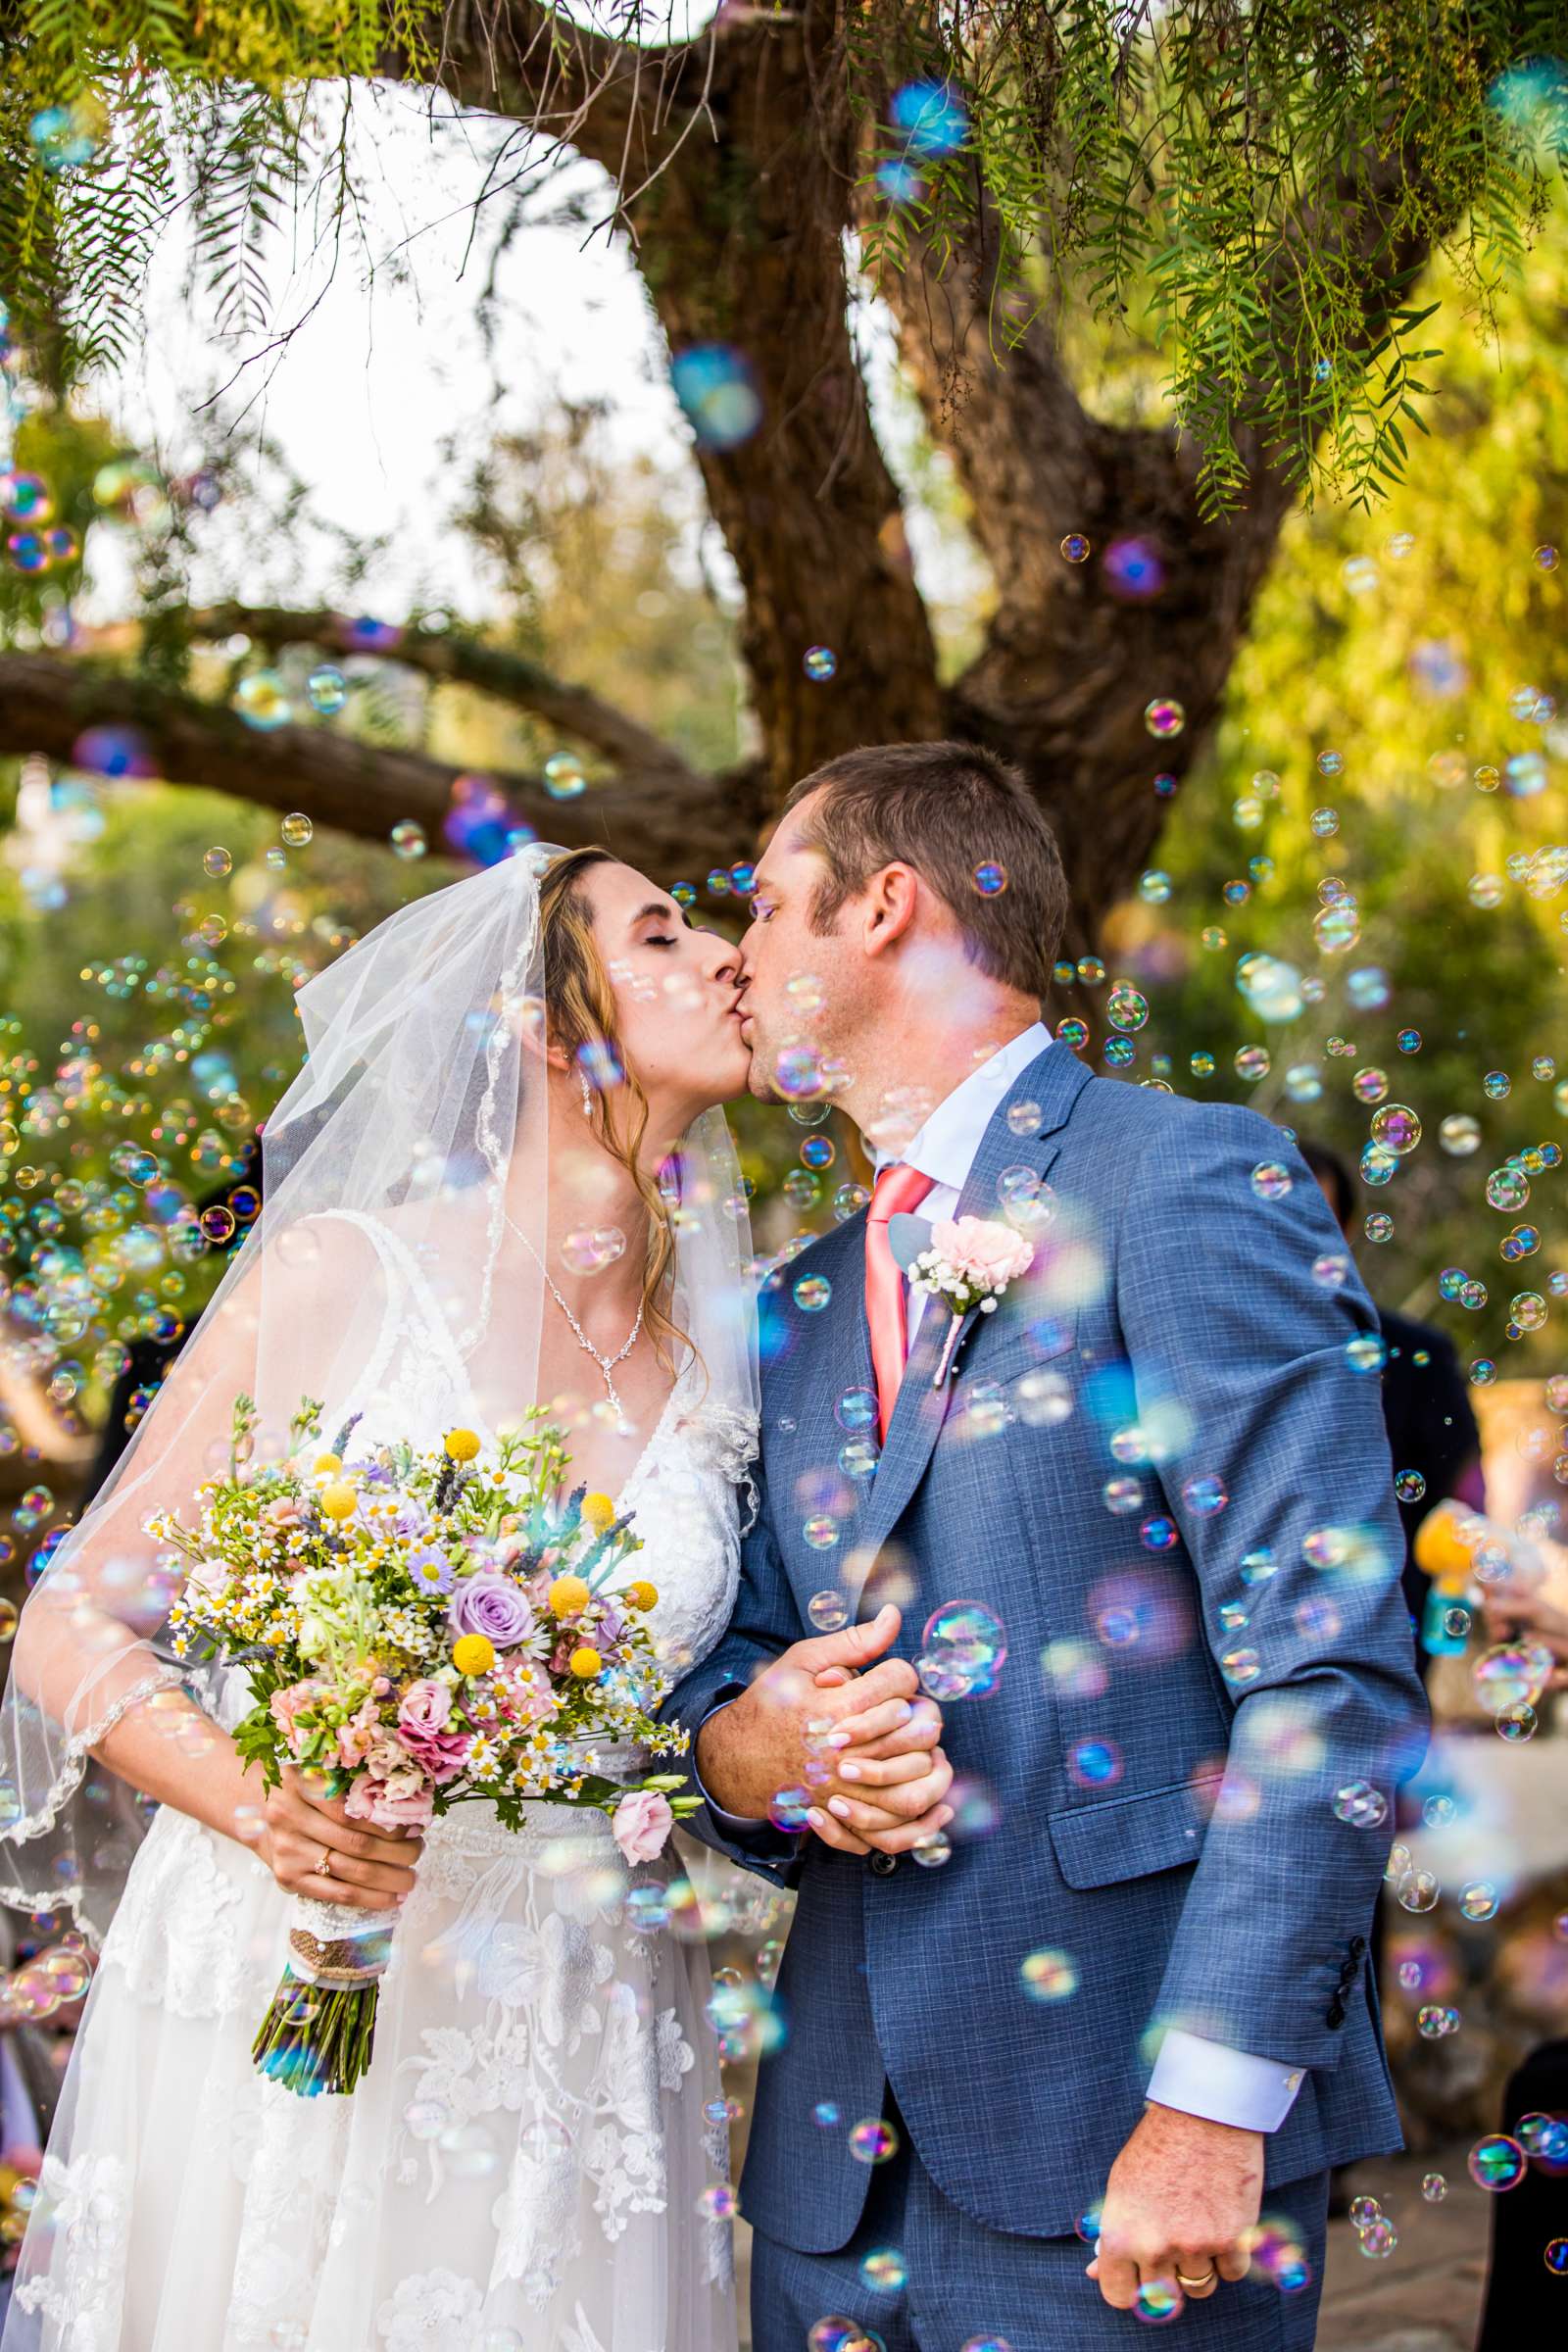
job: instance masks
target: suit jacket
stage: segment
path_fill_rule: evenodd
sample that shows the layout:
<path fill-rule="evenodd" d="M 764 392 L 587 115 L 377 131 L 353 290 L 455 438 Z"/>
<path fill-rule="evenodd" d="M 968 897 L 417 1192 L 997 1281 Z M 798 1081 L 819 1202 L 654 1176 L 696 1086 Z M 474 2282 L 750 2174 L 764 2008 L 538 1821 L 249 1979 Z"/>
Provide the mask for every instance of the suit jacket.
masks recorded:
<path fill-rule="evenodd" d="M 1303 2088 L 1266 2150 L 1272 2182 L 1399 2145 L 1367 1943 L 1392 1832 L 1341 1791 L 1362 1782 L 1387 1794 L 1419 1762 L 1428 1724 L 1398 1583 L 1403 1550 L 1379 1396 L 1377 1320 L 1316 1184 L 1282 1133 L 1255 1113 L 1098 1078 L 1054 1045 L 1019 1078 L 985 1132 L 959 1211 L 996 1216 L 1001 1192 L 1047 1188 L 1035 1262 L 991 1314 L 968 1317 L 949 1379 L 935 1382 L 950 1312 L 928 1300 L 875 1475 L 863 1476 L 855 1393 L 874 1387 L 863 1305 L 863 1217 L 852 1218 L 775 1276 L 764 1318 L 763 1495 L 729 1634 L 670 1697 L 670 1710 L 692 1726 L 804 1633 L 812 1594 L 836 1587 L 857 1614 L 902 1599 L 900 1654 L 917 1657 L 930 1614 L 956 1598 L 979 1603 L 1004 1632 L 1006 1654 L 992 1688 L 946 1703 L 944 1741 L 963 1796 L 945 1865 L 837 1855 L 814 1838 L 733 1835 L 710 1813 L 692 1824 L 714 1846 L 799 1891 L 777 1990 L 786 2037 L 763 2068 L 741 2201 L 759 2228 L 807 2252 L 842 2247 L 856 2229 L 869 2177 L 849 2136 L 893 2092 L 921 2160 L 946 2195 L 972 2218 L 1006 2232 L 1064 2235 L 1102 2192 L 1111 2161 L 1139 2117 L 1160 2031 L 1175 2026 L 1306 2073 Z"/>

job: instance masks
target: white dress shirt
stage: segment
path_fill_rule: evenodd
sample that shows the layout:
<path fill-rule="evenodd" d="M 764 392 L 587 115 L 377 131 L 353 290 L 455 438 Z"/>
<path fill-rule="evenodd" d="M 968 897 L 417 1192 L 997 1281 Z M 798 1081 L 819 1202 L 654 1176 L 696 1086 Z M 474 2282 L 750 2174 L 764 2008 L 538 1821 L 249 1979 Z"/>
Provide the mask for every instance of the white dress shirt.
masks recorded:
<path fill-rule="evenodd" d="M 1151 2101 L 1240 2129 L 1271 2133 L 1283 2124 L 1299 2090 L 1305 2073 L 1173 2027 L 1164 2034 L 1146 2093 Z M 915 1212 L 932 1223 L 954 1215 L 991 1118 L 1023 1071 L 1054 1042 L 1045 1022 L 1035 1022 L 1004 1045 L 939 1102 L 903 1152 L 879 1156 L 877 1166 L 905 1162 L 933 1179 L 933 1187 Z M 911 1345 L 926 1303 L 923 1293 L 906 1296 L 907 1338 Z M 733 1833 L 760 1827 L 712 1808 L 715 1818 Z"/>

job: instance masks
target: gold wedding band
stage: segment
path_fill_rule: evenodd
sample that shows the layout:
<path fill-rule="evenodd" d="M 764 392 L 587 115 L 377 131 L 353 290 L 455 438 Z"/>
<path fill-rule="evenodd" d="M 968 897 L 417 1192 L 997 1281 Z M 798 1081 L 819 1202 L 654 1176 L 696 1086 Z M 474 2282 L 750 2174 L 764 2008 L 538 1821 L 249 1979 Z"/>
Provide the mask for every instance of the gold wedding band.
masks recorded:
<path fill-rule="evenodd" d="M 1189 2278 L 1177 2267 L 1174 2274 L 1177 2283 L 1189 2291 L 1211 2283 L 1218 2275 L 1212 2265 L 1208 2272 L 1198 2278 Z"/>
<path fill-rule="evenodd" d="M 318 1867 L 318 1875 L 325 1877 L 332 1877 L 331 1854 L 331 1849 L 323 1847 L 321 1851 L 321 1857 Z"/>

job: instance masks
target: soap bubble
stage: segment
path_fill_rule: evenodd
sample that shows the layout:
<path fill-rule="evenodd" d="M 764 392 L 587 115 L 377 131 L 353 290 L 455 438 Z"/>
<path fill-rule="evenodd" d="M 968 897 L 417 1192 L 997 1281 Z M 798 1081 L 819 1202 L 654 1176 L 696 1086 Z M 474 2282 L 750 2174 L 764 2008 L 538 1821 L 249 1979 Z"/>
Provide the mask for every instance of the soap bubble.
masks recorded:
<path fill-rule="evenodd" d="M 1371 1124 L 1371 1132 L 1375 1141 L 1385 1149 L 1401 1156 L 1414 1150 L 1421 1140 L 1422 1124 L 1417 1112 L 1405 1105 L 1396 1103 L 1386 1103 L 1375 1112 Z"/>
<path fill-rule="evenodd" d="M 233 709 L 245 723 L 257 731 L 270 731 L 288 723 L 292 709 L 283 680 L 275 670 L 264 669 L 252 673 L 241 680 L 234 690 L 231 700 Z"/>
<path fill-rule="evenodd" d="M 1085 535 L 1078 533 L 1068 533 L 1060 542 L 1060 553 L 1065 562 L 1076 564 L 1085 562 L 1092 551 L 1091 541 Z"/>
<path fill-rule="evenodd" d="M 996 1689 L 1007 1654 L 1006 1637 L 1000 1621 L 978 1601 L 955 1599 L 934 1611 L 926 1623 L 916 1669 L 921 1684 L 930 1696 L 942 1701 L 988 1694 Z"/>
<path fill-rule="evenodd" d="M 586 791 L 587 777 L 579 758 L 573 753 L 563 751 L 553 755 L 544 762 L 543 779 L 547 795 L 554 800 L 564 801 L 580 797 Z"/>
<path fill-rule="evenodd" d="M 1492 2193 L 1501 2193 L 1516 2187 L 1525 2177 L 1527 2167 L 1524 2149 L 1518 2140 L 1503 2132 L 1487 2135 L 1477 2142 L 1468 2159 L 1468 2170 L 1477 2186 Z"/>
<path fill-rule="evenodd" d="M 313 668 L 307 679 L 307 696 L 314 710 L 321 715 L 333 715 L 343 708 L 348 698 L 348 686 L 342 672 L 333 664 L 322 664 Z"/>
<path fill-rule="evenodd" d="M 1060 1950 L 1045 1948 L 1028 1953 L 1020 1965 L 1020 1977 L 1023 1988 L 1029 1998 L 1039 2003 L 1053 2003 L 1069 1997 L 1077 1990 L 1078 1977 L 1076 1965 L 1067 1953 Z"/>
<path fill-rule="evenodd" d="M 824 1589 L 813 1595 L 808 1605 L 808 1617 L 816 1632 L 826 1634 L 841 1630 L 849 1621 L 849 1604 L 844 1594 L 836 1590 Z"/>
<path fill-rule="evenodd" d="M 1184 706 L 1174 699 L 1161 697 L 1152 700 L 1146 707 L 1144 715 L 1147 731 L 1157 739 L 1167 739 L 1178 735 L 1185 726 L 1186 715 Z"/>
<path fill-rule="evenodd" d="M 814 682 L 828 682 L 835 676 L 838 663 L 836 653 L 828 646 L 819 645 L 808 648 L 803 659 L 803 668 L 808 678 Z"/>

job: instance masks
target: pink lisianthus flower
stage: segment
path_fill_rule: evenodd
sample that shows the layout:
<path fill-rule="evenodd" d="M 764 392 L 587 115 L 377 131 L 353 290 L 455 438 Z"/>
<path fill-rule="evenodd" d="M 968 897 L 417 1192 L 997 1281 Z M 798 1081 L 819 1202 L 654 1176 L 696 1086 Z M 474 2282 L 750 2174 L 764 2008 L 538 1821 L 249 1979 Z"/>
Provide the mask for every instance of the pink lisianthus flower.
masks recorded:
<path fill-rule="evenodd" d="M 337 1736 L 339 1761 L 348 1768 L 356 1768 L 364 1762 L 379 1734 L 378 1711 L 372 1698 L 367 1697 L 347 1723 L 340 1727 Z"/>
<path fill-rule="evenodd" d="M 364 1775 L 353 1782 L 344 1804 L 348 1818 L 369 1822 L 373 1826 L 387 1831 L 411 1830 L 422 1833 L 432 1819 L 433 1799 L 431 1788 L 419 1773 L 405 1768 L 382 1779 Z"/>
<path fill-rule="evenodd" d="M 612 1819 L 613 1838 L 627 1863 L 632 1865 L 656 1859 L 664 1847 L 673 1825 L 673 1816 L 666 1797 L 658 1790 L 630 1790 L 619 1799 Z"/>
<path fill-rule="evenodd" d="M 420 1732 L 400 1725 L 395 1736 L 406 1753 L 435 1785 L 440 1786 L 457 1777 L 465 1767 L 471 1747 L 470 1735 L 461 1732 Z"/>
<path fill-rule="evenodd" d="M 263 1523 L 274 1529 L 301 1523 L 302 1516 L 299 1504 L 292 1496 L 284 1495 L 272 1499 L 263 1506 L 260 1516 Z"/>
<path fill-rule="evenodd" d="M 408 1752 L 384 1727 L 378 1729 L 364 1758 L 365 1767 L 372 1778 L 381 1779 L 408 1768 L 409 1760 Z"/>
<path fill-rule="evenodd" d="M 270 1710 L 292 1754 L 299 1755 L 305 1735 L 297 1719 L 321 1696 L 321 1685 L 311 1677 L 303 1681 L 272 1692 L 269 1702 Z"/>
<path fill-rule="evenodd" d="M 937 1221 L 932 1228 L 930 1248 L 962 1279 L 971 1284 L 998 1288 L 1025 1272 L 1033 1260 L 1033 1246 L 1013 1228 L 1002 1222 L 965 1215 L 956 1220 Z"/>

